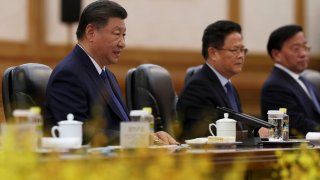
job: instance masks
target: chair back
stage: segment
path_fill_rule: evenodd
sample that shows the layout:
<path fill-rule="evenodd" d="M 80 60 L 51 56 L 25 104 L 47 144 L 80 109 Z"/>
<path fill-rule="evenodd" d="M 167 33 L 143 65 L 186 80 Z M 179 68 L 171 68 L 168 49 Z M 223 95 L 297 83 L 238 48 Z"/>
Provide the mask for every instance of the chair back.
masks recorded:
<path fill-rule="evenodd" d="M 51 73 L 52 69 L 46 65 L 34 63 L 29 63 L 7 68 L 4 73 L 2 83 L 2 94 L 4 111 L 6 120 L 9 121 L 12 117 L 12 113 L 14 109 L 28 109 L 32 106 L 39 106 L 43 110 L 47 84 Z"/>
<path fill-rule="evenodd" d="M 126 103 L 129 110 L 134 110 L 133 105 L 133 87 L 134 89 L 133 75 L 136 69 L 137 68 L 131 68 L 133 69 L 129 69 L 126 76 L 125 83 L 126 100 Z"/>
<path fill-rule="evenodd" d="M 306 69 L 303 74 L 304 77 L 311 82 L 316 86 L 319 93 L 320 93 L 320 72 L 315 70 L 310 69 Z"/>
<path fill-rule="evenodd" d="M 184 79 L 184 84 L 187 84 L 193 75 L 202 68 L 203 65 L 196 65 L 198 66 L 193 66 L 188 68 L 186 71 L 185 80 Z"/>
<path fill-rule="evenodd" d="M 142 109 L 144 107 L 152 107 L 152 113 L 155 118 L 155 131 L 159 131 L 162 130 L 171 133 L 173 132 L 172 128 L 172 124 L 176 114 L 175 108 L 176 104 L 177 98 L 171 77 L 168 71 L 162 67 L 157 65 L 151 64 L 144 64 L 129 70 L 126 77 L 126 101 L 129 109 L 132 110 Z"/>

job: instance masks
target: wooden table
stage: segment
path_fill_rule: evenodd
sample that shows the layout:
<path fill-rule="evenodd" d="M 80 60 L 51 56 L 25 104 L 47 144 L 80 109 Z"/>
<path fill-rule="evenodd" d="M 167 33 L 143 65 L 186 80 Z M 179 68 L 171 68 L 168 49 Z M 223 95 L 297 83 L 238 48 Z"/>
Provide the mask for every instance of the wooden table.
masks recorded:
<path fill-rule="evenodd" d="M 121 160 L 129 160 L 132 164 L 132 166 L 141 166 L 142 163 L 148 164 L 149 163 L 159 156 L 159 152 L 163 153 L 164 149 L 166 152 L 166 157 L 173 159 L 176 164 L 182 164 L 186 165 L 190 164 L 194 164 L 198 162 L 209 161 L 211 165 L 213 179 L 221 179 L 226 177 L 230 172 L 234 172 L 234 168 L 238 168 L 239 172 L 244 173 L 235 176 L 238 178 L 251 179 L 259 179 L 263 178 L 270 179 L 273 172 L 277 172 L 276 166 L 279 159 L 279 155 L 277 155 L 277 151 L 282 151 L 283 154 L 290 153 L 298 153 L 302 150 L 299 148 L 274 148 L 252 147 L 240 147 L 228 149 L 200 148 L 178 148 L 180 147 L 172 148 L 173 147 L 167 149 L 159 148 L 152 149 L 149 148 L 147 153 L 138 154 L 131 150 L 123 150 L 115 148 L 114 151 L 111 151 L 102 156 L 98 156 L 88 153 L 75 154 L 73 153 L 62 153 L 60 157 L 64 160 L 93 160 L 96 158 L 103 159 L 103 161 L 112 163 Z M 318 151 L 318 148 L 308 147 L 308 151 Z"/>

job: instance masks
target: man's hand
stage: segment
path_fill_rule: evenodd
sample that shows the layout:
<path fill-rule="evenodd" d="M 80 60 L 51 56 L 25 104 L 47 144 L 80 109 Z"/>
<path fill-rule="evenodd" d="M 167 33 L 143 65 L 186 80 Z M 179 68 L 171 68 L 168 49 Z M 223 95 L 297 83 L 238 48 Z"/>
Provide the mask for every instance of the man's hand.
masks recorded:
<path fill-rule="evenodd" d="M 267 138 L 269 135 L 269 130 L 267 128 L 261 127 L 258 132 L 260 137 L 263 138 Z"/>
<path fill-rule="evenodd" d="M 163 131 L 159 131 L 157 132 L 152 134 L 152 135 L 154 139 L 155 144 L 160 145 L 174 145 L 181 144 L 177 142 L 172 136 L 167 133 Z"/>

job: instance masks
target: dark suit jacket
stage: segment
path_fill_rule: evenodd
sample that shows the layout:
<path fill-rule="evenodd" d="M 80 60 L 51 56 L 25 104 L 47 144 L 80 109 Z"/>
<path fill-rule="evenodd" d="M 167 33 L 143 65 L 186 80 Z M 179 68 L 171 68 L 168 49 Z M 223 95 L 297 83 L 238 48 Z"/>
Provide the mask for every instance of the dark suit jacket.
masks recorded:
<path fill-rule="evenodd" d="M 320 114 L 317 112 L 313 103 L 305 92 L 297 82 L 288 74 L 279 68 L 275 67 L 263 85 L 261 95 L 261 111 L 263 119 L 268 120 L 267 111 L 270 110 L 277 110 L 280 108 L 287 108 L 287 112 L 289 116 L 289 126 L 291 135 L 296 135 L 293 130 L 296 130 L 303 135 L 311 131 L 319 131 L 320 119 Z M 318 99 L 320 98 L 319 93 L 317 93 Z"/>
<path fill-rule="evenodd" d="M 201 137 L 205 137 L 210 135 L 208 128 L 209 123 L 215 122 L 218 119 L 223 118 L 218 116 L 216 112 L 216 106 L 231 108 L 227 95 L 217 76 L 210 68 L 207 64 L 204 64 L 201 70 L 198 71 L 190 80 L 183 89 L 180 95 L 177 103 L 177 107 L 178 117 L 182 124 L 182 137 L 179 139 L 187 139 Z M 241 112 L 241 107 L 239 97 L 237 91 L 233 86 L 234 91 L 237 96 L 237 104 Z"/>
<path fill-rule="evenodd" d="M 90 127 L 90 136 L 99 131 L 104 131 L 111 139 L 118 136 L 119 132 L 119 125 L 122 120 L 119 110 L 106 92 L 105 82 L 100 77 L 96 69 L 87 54 L 77 45 L 70 54 L 66 57 L 56 66 L 51 75 L 47 87 L 45 109 L 45 127 L 49 128 L 53 125 L 57 124 L 58 121 L 65 120 L 68 113 L 73 113 L 75 117 L 75 120 L 83 121 L 85 126 L 86 127 Z M 117 81 L 114 75 L 111 73 L 116 96 L 122 99 L 120 89 Z M 128 113 L 127 107 L 123 104 L 122 105 L 127 113 Z M 84 129 L 86 134 L 87 130 L 88 129 Z"/>

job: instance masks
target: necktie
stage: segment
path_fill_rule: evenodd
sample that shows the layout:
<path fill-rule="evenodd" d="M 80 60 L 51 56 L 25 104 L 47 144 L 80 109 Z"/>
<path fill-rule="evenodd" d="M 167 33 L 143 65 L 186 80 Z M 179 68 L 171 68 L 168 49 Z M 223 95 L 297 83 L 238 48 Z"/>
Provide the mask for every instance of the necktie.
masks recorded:
<path fill-rule="evenodd" d="M 112 80 L 111 82 L 109 75 L 108 77 L 108 73 L 104 70 L 103 69 L 100 75 L 100 76 L 104 81 L 106 85 L 107 91 L 109 94 L 112 100 L 113 100 L 121 114 L 123 120 L 124 119 L 125 121 L 129 121 L 129 118 L 123 107 L 120 102 L 121 98 L 120 101 L 116 96 L 112 88 L 111 84 Z"/>
<path fill-rule="evenodd" d="M 231 107 L 234 111 L 239 112 L 239 110 L 238 106 L 236 102 L 236 97 L 234 91 L 230 82 L 229 82 L 225 84 L 225 86 L 227 90 L 227 96 L 229 100 Z"/>
<path fill-rule="evenodd" d="M 316 94 L 313 88 L 311 83 L 303 77 L 301 76 L 299 76 L 299 79 L 304 83 L 307 88 L 308 91 L 310 95 L 310 98 L 315 106 L 317 111 L 320 113 L 320 106 L 319 101 L 316 96 Z"/>
<path fill-rule="evenodd" d="M 239 112 L 240 112 L 240 110 L 237 104 L 235 93 L 233 88 L 230 82 L 229 82 L 225 84 L 225 86 L 227 90 L 227 96 L 231 105 L 231 107 L 234 111 Z M 244 130 L 244 127 L 240 121 L 237 121 L 237 124 L 240 130 Z"/>

